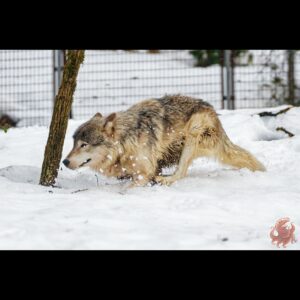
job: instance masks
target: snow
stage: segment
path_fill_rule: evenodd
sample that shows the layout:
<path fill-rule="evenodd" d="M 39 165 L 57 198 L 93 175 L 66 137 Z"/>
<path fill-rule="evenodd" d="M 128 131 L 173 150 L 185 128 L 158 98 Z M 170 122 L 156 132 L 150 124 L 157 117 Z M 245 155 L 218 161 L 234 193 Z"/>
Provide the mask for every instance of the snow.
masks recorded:
<path fill-rule="evenodd" d="M 224 127 L 232 141 L 249 150 L 267 166 L 267 172 L 253 173 L 245 169 L 237 171 L 206 158 L 199 159 L 193 163 L 186 178 L 169 187 L 159 186 L 126 189 L 126 184 L 85 169 L 78 171 L 72 171 L 61 166 L 56 188 L 41 187 L 38 183 L 48 131 L 47 127 L 39 126 L 11 129 L 6 133 L 0 131 L 0 249 L 226 249 L 278 249 L 270 243 L 269 233 L 278 218 L 290 217 L 296 227 L 296 239 L 299 238 L 300 214 L 300 187 L 299 183 L 300 167 L 300 108 L 295 108 L 275 118 L 261 118 L 254 114 L 265 109 L 226 111 L 218 111 Z M 64 156 L 72 149 L 72 133 L 83 121 L 70 121 L 64 148 Z M 296 135 L 290 139 L 285 133 L 276 131 L 280 125 Z M 288 249 L 300 249 L 299 242 L 288 246 Z M 279 111 L 285 107 L 276 107 L 268 111 Z"/>

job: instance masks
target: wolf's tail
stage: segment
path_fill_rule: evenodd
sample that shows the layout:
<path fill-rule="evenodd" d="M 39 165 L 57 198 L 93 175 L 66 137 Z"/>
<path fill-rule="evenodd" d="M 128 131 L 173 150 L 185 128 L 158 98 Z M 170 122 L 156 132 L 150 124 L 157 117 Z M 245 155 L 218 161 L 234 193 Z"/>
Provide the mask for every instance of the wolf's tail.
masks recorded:
<path fill-rule="evenodd" d="M 252 171 L 267 171 L 263 164 L 256 159 L 253 155 L 244 149 L 232 143 L 224 131 L 222 139 L 217 152 L 217 157 L 221 163 L 227 164 L 235 167 L 239 169 L 243 168 L 247 168 Z"/>

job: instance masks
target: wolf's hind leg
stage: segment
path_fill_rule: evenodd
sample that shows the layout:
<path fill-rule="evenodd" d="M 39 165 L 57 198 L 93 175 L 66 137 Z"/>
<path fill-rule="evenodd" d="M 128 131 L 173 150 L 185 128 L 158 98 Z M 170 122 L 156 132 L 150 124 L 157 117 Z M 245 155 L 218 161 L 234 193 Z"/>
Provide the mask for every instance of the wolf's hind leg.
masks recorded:
<path fill-rule="evenodd" d="M 169 185 L 182 178 L 186 176 L 188 169 L 191 164 L 193 160 L 199 156 L 199 141 L 203 132 L 203 128 L 195 123 L 197 122 L 199 125 L 199 119 L 195 118 L 198 116 L 194 116 L 190 121 L 188 128 L 188 132 L 186 137 L 186 141 L 181 155 L 177 169 L 173 175 L 169 176 L 156 176 L 155 181 L 164 185 Z"/>
<path fill-rule="evenodd" d="M 198 144 L 198 140 L 195 138 L 190 138 L 186 143 L 182 152 L 182 154 L 176 171 L 173 175 L 169 176 L 157 176 L 155 177 L 155 181 L 164 185 L 170 185 L 176 181 L 186 176 L 188 169 L 192 162 L 195 157 L 197 149 Z"/>
<path fill-rule="evenodd" d="M 216 124 L 217 118 L 214 112 L 209 111 L 209 112 L 197 114 L 193 115 L 187 125 L 187 131 L 185 146 L 184 146 L 176 172 L 171 176 L 165 176 L 167 177 L 159 176 L 155 177 L 155 181 L 165 185 L 169 185 L 182 178 L 186 176 L 188 169 L 191 164 L 193 160 L 201 156 L 209 156 L 213 155 L 217 140 L 216 128 Z"/>

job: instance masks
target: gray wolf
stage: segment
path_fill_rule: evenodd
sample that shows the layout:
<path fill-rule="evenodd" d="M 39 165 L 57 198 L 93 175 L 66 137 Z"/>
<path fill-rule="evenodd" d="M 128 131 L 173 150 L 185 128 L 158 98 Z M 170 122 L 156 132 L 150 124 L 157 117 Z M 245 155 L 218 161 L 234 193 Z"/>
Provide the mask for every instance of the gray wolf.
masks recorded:
<path fill-rule="evenodd" d="M 91 119 L 79 127 L 74 134 L 74 146 L 72 150 L 63 162 L 69 169 L 75 169 L 86 166 L 105 175 L 120 178 L 131 178 L 133 186 L 144 186 L 152 182 L 169 185 L 186 176 L 189 167 L 194 159 L 204 156 L 217 158 L 220 162 L 238 168 L 247 168 L 253 171 L 265 171 L 265 167 L 249 152 L 231 142 L 226 134 L 216 113 L 212 106 L 202 100 L 180 95 L 169 96 L 167 95 L 160 99 L 152 99 L 141 102 L 124 111 L 110 114 L 104 118 L 99 112 Z M 170 176 L 162 176 L 162 168 L 177 165 L 175 173 Z"/>

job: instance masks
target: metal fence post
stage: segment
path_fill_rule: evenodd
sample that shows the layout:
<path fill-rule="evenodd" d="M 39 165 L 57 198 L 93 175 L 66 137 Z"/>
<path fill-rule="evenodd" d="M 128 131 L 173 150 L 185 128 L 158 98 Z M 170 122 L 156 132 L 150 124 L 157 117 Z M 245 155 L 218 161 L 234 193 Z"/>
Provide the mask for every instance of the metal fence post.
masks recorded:
<path fill-rule="evenodd" d="M 53 50 L 53 99 L 54 101 L 57 94 L 61 83 L 63 70 L 64 64 L 64 50 Z"/>
<path fill-rule="evenodd" d="M 225 75 L 225 85 L 226 105 L 226 109 L 232 110 L 235 109 L 234 100 L 235 100 L 234 93 L 234 75 L 233 56 L 233 51 L 231 50 L 224 50 L 224 55 Z"/>
<path fill-rule="evenodd" d="M 53 101 L 55 101 L 55 98 L 58 93 L 62 80 L 64 66 L 66 62 L 66 50 L 53 50 Z M 72 110 L 71 108 L 70 114 L 70 118 L 73 118 L 73 115 Z"/>
<path fill-rule="evenodd" d="M 219 50 L 220 58 L 221 74 L 221 109 L 225 109 L 225 100 L 226 100 L 224 84 L 224 50 Z"/>

